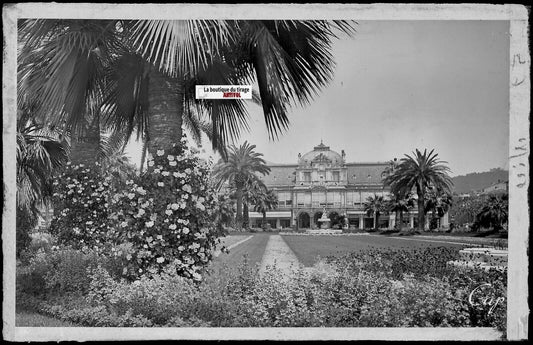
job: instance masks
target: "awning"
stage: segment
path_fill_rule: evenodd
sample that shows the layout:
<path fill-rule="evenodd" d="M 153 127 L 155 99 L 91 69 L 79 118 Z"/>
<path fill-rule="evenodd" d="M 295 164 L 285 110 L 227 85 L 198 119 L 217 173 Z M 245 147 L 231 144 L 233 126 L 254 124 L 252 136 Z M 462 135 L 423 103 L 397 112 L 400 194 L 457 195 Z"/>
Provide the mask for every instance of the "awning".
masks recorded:
<path fill-rule="evenodd" d="M 266 217 L 269 218 L 290 218 L 291 216 L 291 212 L 289 211 L 270 211 L 266 213 Z M 249 212 L 249 217 L 252 218 L 261 218 L 263 217 L 262 213 L 256 212 Z"/>

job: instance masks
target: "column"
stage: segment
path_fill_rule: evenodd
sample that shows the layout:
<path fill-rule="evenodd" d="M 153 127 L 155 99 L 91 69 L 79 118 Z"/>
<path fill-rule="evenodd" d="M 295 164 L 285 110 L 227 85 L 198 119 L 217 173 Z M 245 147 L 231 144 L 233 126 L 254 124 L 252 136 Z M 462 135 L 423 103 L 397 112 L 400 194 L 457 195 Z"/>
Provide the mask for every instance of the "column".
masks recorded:
<path fill-rule="evenodd" d="M 359 215 L 359 229 L 362 229 L 360 230 L 364 229 L 364 215 Z"/>
<path fill-rule="evenodd" d="M 281 227 L 280 220 L 278 217 L 276 220 L 276 229 L 279 229 Z"/>
<path fill-rule="evenodd" d="M 414 215 L 410 214 L 409 217 L 410 221 L 409 219 L 410 223 L 410 228 L 414 228 Z"/>

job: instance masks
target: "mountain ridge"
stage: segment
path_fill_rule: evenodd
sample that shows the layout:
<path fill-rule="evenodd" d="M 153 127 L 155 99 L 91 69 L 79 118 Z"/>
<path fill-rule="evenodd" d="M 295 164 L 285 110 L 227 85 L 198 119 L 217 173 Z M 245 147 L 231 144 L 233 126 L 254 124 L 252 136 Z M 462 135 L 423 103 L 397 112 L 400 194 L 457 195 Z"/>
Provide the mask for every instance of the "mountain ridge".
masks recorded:
<path fill-rule="evenodd" d="M 509 171 L 505 170 L 501 168 L 494 168 L 489 171 L 481 172 L 475 172 L 469 173 L 465 175 L 459 175 L 451 178 L 454 184 L 454 189 L 455 193 L 460 194 L 472 192 L 481 190 L 499 181 L 507 181 L 509 178 Z"/>

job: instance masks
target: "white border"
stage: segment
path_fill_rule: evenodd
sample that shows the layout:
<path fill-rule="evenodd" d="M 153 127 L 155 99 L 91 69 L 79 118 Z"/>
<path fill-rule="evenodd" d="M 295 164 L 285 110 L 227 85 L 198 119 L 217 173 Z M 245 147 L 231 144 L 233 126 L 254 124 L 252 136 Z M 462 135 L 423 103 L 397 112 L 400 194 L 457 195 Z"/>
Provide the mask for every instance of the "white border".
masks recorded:
<path fill-rule="evenodd" d="M 16 19 L 21 18 L 119 18 L 174 19 L 205 18 L 228 19 L 232 18 L 253 19 L 333 19 L 384 20 L 509 20 L 511 32 L 511 73 L 510 88 L 510 206 L 509 229 L 518 229 L 512 232 L 509 241 L 508 314 L 508 339 L 527 339 L 528 314 L 527 293 L 528 258 L 527 254 L 529 219 L 527 192 L 529 185 L 529 138 L 530 82 L 529 78 L 530 58 L 527 42 L 528 12 L 524 6 L 516 5 L 457 4 L 436 5 L 432 4 L 329 4 L 325 5 L 311 4 L 210 5 L 204 4 L 90 4 L 24 3 L 4 6 L 2 15 L 4 35 L 3 84 L 3 157 L 15 157 L 16 69 Z M 4 263 L 4 294 L 3 307 L 4 339 L 20 341 L 31 340 L 49 340 L 170 339 L 244 339 L 324 340 L 328 339 L 435 340 L 483 340 L 495 339 L 499 336 L 494 330 L 485 328 L 295 328 L 184 328 L 180 329 L 152 328 L 40 328 L 14 327 L 15 251 L 15 199 L 16 187 L 14 159 L 3 159 L 5 204 L 2 215 L 3 227 L 2 232 Z M 520 63 L 512 64 L 515 54 L 520 54 Z"/>

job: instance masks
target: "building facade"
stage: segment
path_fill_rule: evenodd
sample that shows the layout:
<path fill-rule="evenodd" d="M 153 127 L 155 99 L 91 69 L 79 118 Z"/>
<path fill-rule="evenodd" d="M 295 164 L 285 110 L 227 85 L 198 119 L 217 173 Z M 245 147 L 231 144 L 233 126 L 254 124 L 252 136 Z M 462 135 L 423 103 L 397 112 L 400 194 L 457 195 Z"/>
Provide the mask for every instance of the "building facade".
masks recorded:
<path fill-rule="evenodd" d="M 281 229 L 288 228 L 303 229 L 318 228 L 317 221 L 325 210 L 329 216 L 334 212 L 347 218 L 349 228 L 374 228 L 374 218 L 365 213 L 363 204 L 369 196 L 380 195 L 387 198 L 390 190 L 382 184 L 383 173 L 390 164 L 386 162 L 373 162 L 365 163 L 347 162 L 344 150 L 339 154 L 320 142 L 312 151 L 303 155 L 299 154 L 296 164 L 270 164 L 271 173 L 263 178 L 265 185 L 277 194 L 279 204 L 277 209 L 267 212 L 267 220 L 273 228 Z M 383 213 L 378 220 L 380 228 L 393 228 L 395 220 L 394 214 Z M 404 227 L 416 227 L 416 211 L 412 211 L 409 215 L 404 215 Z M 262 220 L 262 214 L 255 212 L 250 212 L 250 224 L 255 227 L 259 227 Z"/>

